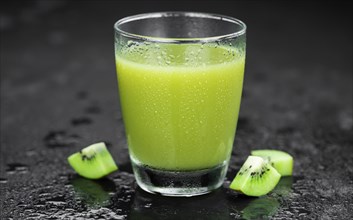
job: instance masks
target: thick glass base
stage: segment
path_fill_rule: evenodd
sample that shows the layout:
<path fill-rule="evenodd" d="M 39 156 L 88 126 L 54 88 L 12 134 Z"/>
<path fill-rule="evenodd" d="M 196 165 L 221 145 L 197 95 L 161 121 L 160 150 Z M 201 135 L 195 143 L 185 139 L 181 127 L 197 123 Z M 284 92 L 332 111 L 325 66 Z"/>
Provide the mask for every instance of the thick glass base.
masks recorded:
<path fill-rule="evenodd" d="M 132 165 L 136 180 L 138 185 L 144 190 L 151 193 L 157 194 L 161 194 L 165 196 L 184 197 L 188 197 L 206 194 L 220 187 L 223 183 L 226 173 L 228 165 L 228 162 L 225 161 L 224 163 L 212 168 L 208 169 L 189 171 L 170 171 L 160 170 L 142 165 L 132 158 Z"/>

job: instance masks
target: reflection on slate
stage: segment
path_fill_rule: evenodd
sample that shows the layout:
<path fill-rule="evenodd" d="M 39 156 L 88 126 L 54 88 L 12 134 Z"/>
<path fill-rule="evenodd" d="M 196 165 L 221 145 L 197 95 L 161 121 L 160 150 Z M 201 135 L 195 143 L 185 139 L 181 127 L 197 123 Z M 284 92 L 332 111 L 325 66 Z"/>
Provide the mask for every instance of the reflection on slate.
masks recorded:
<path fill-rule="evenodd" d="M 258 198 L 241 195 L 228 189 L 220 189 L 210 194 L 197 197 L 187 198 L 180 198 L 164 197 L 157 195 L 153 195 L 145 192 L 141 189 L 137 187 L 134 197 L 130 212 L 130 219 L 184 219 L 198 219 L 199 213 L 203 213 L 203 219 L 214 219 L 223 220 L 232 218 L 253 219 L 265 219 L 276 214 L 280 205 L 281 200 L 285 198 L 291 191 L 292 183 L 292 177 L 283 177 L 272 193 L 266 196 Z"/>
<path fill-rule="evenodd" d="M 247 205 L 247 207 L 242 210 L 242 218 L 247 219 L 265 219 L 274 215 L 275 215 L 280 205 L 278 201 L 277 200 L 273 198 L 265 197 L 266 198 L 261 198 L 255 199 Z"/>
<path fill-rule="evenodd" d="M 84 178 L 79 176 L 75 176 L 70 182 L 74 188 L 75 194 L 75 198 L 82 201 L 86 205 L 91 208 L 95 208 L 102 207 L 110 205 L 110 196 L 116 192 L 116 188 L 114 182 L 106 178 L 98 180 L 92 180 Z"/>
<path fill-rule="evenodd" d="M 288 196 L 291 191 L 292 184 L 293 180 L 293 177 L 282 177 L 278 184 L 272 192 L 268 195 L 259 198 L 255 198 L 247 204 L 245 208 L 242 209 L 241 214 L 242 218 L 247 219 L 266 219 L 269 217 L 273 216 L 277 213 L 279 206 L 280 208 L 280 203 L 284 198 Z"/>
<path fill-rule="evenodd" d="M 196 197 L 186 198 L 178 198 L 164 197 L 157 195 L 153 195 L 146 192 L 137 187 L 133 203 L 130 211 L 130 215 L 131 219 L 191 219 L 198 218 L 199 213 L 203 213 L 204 219 L 217 219 L 221 220 L 225 219 L 229 219 L 229 215 L 230 211 L 227 204 L 227 200 L 225 199 L 223 190 L 218 190 L 210 194 Z M 212 203 L 212 206 L 208 205 Z"/>
<path fill-rule="evenodd" d="M 281 177 L 280 181 L 279 182 L 276 186 L 274 190 L 270 193 L 272 194 L 279 195 L 277 196 L 287 197 L 292 191 L 293 177 L 291 176 L 287 176 L 285 177 Z"/>

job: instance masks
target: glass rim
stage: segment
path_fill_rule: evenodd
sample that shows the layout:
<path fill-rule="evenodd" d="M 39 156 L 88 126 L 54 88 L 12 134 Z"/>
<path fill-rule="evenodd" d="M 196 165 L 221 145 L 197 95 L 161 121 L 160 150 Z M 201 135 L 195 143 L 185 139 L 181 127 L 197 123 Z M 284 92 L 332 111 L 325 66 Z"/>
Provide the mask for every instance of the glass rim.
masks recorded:
<path fill-rule="evenodd" d="M 242 35 L 246 34 L 246 24 L 242 21 L 233 17 L 219 14 L 212 13 L 198 12 L 176 11 L 166 11 L 164 12 L 158 12 L 144 13 L 125 17 L 119 20 L 114 24 L 114 28 L 116 32 L 123 36 L 138 40 L 144 40 L 152 42 L 167 43 L 191 43 L 202 42 L 206 43 L 211 42 L 215 42 L 228 39 L 235 38 Z M 129 22 L 151 18 L 160 18 L 162 17 L 192 17 L 213 19 L 217 20 L 224 21 L 231 23 L 236 24 L 242 28 L 238 31 L 223 35 L 208 37 L 204 37 L 190 38 L 186 37 L 180 38 L 158 37 L 143 35 L 136 34 L 125 31 L 118 27 L 121 25 Z"/>

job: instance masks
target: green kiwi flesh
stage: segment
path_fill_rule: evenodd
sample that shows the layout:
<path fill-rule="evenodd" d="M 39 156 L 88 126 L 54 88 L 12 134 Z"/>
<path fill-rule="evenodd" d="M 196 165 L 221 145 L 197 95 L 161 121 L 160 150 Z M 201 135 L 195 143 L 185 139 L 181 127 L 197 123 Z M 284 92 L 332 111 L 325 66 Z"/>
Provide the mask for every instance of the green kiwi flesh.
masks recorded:
<path fill-rule="evenodd" d="M 289 154 L 285 152 L 277 150 L 264 149 L 262 150 L 255 150 L 251 151 L 251 155 L 255 156 L 259 156 L 269 161 L 269 162 L 281 175 L 282 176 L 291 176 L 293 171 L 293 157 Z"/>
<path fill-rule="evenodd" d="M 230 186 L 231 189 L 238 191 L 246 195 L 251 196 L 260 196 L 265 195 L 274 189 L 279 181 L 281 176 L 267 161 L 260 157 L 254 156 L 249 156 L 232 182 Z"/>
<path fill-rule="evenodd" d="M 91 179 L 98 179 L 103 177 L 117 170 L 118 168 L 113 159 L 111 155 L 106 147 L 105 143 L 101 142 L 102 143 L 97 143 L 89 146 L 76 153 L 75 153 L 68 157 L 68 162 L 77 173 L 82 176 Z"/>

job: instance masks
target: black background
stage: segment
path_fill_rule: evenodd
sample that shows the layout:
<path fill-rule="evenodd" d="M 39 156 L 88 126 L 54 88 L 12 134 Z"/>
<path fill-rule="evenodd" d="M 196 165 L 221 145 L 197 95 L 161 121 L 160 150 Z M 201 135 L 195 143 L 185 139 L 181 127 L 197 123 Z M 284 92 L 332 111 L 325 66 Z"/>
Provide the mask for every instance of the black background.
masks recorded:
<path fill-rule="evenodd" d="M 17 219 L 67 219 L 72 218 L 145 219 L 230 219 L 275 217 L 279 218 L 352 219 L 353 170 L 352 139 L 352 4 L 346 2 L 290 1 L 50 1 L 1 1 L 0 13 L 1 45 L 1 153 L 0 157 L 1 217 Z M 230 168 L 223 188 L 211 194 L 188 199 L 163 197 L 147 194 L 136 186 L 130 167 L 120 110 L 115 75 L 113 25 L 115 21 L 125 16 L 146 12 L 171 10 L 194 11 L 219 13 L 239 18 L 247 24 L 247 60 L 242 105 Z M 285 150 L 295 157 L 295 170 L 292 178 L 284 178 L 275 191 L 261 198 L 247 198 L 226 188 L 251 150 L 258 148 L 272 148 Z M 106 141 L 121 170 L 100 181 L 91 181 L 76 176 L 66 161 L 67 156 L 87 145 L 99 141 Z"/>

